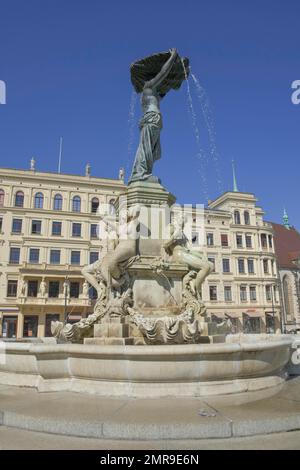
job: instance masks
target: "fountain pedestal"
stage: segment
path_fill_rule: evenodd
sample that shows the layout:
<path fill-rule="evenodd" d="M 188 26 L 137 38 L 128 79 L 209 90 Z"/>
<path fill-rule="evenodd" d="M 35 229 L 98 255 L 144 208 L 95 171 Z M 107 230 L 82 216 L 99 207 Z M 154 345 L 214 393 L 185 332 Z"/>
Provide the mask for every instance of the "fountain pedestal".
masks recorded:
<path fill-rule="evenodd" d="M 111 318 L 98 324 L 95 324 L 93 328 L 93 338 L 84 338 L 84 344 L 91 345 L 130 345 L 134 344 L 134 338 L 130 336 L 130 325 L 126 322 L 124 317 L 118 317 L 114 318 Z"/>

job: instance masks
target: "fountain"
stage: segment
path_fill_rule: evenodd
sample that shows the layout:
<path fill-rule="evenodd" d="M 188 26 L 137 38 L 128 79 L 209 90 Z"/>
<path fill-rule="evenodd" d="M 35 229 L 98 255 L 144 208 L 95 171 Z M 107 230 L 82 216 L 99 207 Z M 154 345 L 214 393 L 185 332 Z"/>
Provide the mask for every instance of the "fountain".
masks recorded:
<path fill-rule="evenodd" d="M 5 361 L 0 367 L 0 383 L 34 387 L 41 391 L 68 390 L 114 396 L 146 397 L 219 395 L 278 388 L 286 378 L 285 366 L 289 360 L 292 339 L 283 335 L 270 335 L 253 339 L 252 335 L 231 335 L 229 322 L 218 324 L 208 317 L 201 293 L 202 283 L 214 268 L 197 247 L 192 246 L 186 233 L 188 218 L 184 212 L 172 211 L 175 198 L 153 173 L 154 164 L 161 157 L 160 134 L 162 127 L 160 100 L 172 90 L 178 90 L 189 75 L 189 59 L 180 57 L 175 49 L 138 60 L 131 67 L 131 79 L 136 92 L 141 94 L 143 114 L 140 123 L 140 139 L 126 193 L 115 202 L 116 215 L 99 213 L 99 232 L 101 237 L 106 237 L 108 250 L 100 260 L 84 268 L 82 273 L 88 283 L 96 289 L 98 298 L 92 314 L 74 324 L 52 322 L 52 332 L 57 342 L 47 344 L 7 343 Z"/>

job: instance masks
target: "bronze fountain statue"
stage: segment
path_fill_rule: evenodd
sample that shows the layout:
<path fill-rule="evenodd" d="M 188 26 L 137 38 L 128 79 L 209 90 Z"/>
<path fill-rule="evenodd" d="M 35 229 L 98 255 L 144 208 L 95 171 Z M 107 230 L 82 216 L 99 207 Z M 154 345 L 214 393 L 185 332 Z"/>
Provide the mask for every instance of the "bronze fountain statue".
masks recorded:
<path fill-rule="evenodd" d="M 143 115 L 140 121 L 140 142 L 137 150 L 129 184 L 138 181 L 159 182 L 158 178 L 152 175 L 153 163 L 161 158 L 160 134 L 162 127 L 162 118 L 160 110 L 160 100 L 172 89 L 179 89 L 184 79 L 188 76 L 189 70 L 189 62 L 187 58 L 180 58 L 176 49 L 172 48 L 169 52 L 156 54 L 138 61 L 131 65 L 131 78 L 134 88 L 138 93 L 142 93 L 141 100 Z"/>

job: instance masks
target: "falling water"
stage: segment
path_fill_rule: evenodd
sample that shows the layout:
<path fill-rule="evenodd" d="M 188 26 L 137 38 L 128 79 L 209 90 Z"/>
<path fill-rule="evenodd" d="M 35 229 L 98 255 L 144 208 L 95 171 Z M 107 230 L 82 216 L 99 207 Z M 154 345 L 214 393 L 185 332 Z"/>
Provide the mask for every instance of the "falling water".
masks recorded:
<path fill-rule="evenodd" d="M 129 132 L 128 139 L 127 156 L 125 168 L 126 170 L 126 174 L 128 175 L 130 171 L 130 165 L 133 159 L 133 150 L 134 138 L 136 121 L 135 117 L 136 103 L 138 94 L 133 90 L 132 90 L 129 109 L 128 120 Z"/>
<path fill-rule="evenodd" d="M 205 200 L 208 201 L 208 193 L 207 182 L 205 172 L 205 167 L 207 160 L 205 153 L 201 146 L 199 129 L 197 123 L 197 117 L 194 108 L 190 87 L 187 73 L 183 59 L 182 62 L 187 85 L 187 97 L 188 109 L 191 116 L 192 124 L 193 129 L 198 149 L 197 157 L 200 163 L 200 169 L 199 171 L 202 182 L 202 189 Z"/>
<path fill-rule="evenodd" d="M 212 158 L 217 180 L 218 188 L 221 193 L 223 192 L 223 183 L 220 170 L 219 161 L 219 157 L 216 144 L 216 135 L 213 114 L 210 106 L 208 97 L 206 92 L 200 82 L 195 75 L 191 72 L 191 76 L 196 88 L 197 95 L 200 102 L 201 107 L 204 120 L 208 133 L 210 149 L 210 153 Z"/>

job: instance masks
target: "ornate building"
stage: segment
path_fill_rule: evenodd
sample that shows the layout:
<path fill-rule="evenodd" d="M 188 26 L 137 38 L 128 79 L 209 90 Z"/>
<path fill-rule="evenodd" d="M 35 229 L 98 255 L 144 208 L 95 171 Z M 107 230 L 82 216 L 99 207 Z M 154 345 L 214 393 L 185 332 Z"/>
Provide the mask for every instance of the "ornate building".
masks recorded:
<path fill-rule="evenodd" d="M 282 312 L 285 332 L 300 330 L 300 234 L 295 228 L 290 226 L 286 211 L 284 211 L 283 221 L 283 225 L 273 223 L 275 246 L 278 263 L 278 268 L 280 277 L 280 281 L 282 302 Z"/>
<path fill-rule="evenodd" d="M 207 241 L 205 250 L 208 258 L 215 262 L 215 272 L 209 276 L 204 287 L 204 297 L 207 301 L 210 313 L 222 318 L 224 315 L 230 317 L 234 331 L 254 332 L 274 332 L 281 326 L 280 309 L 280 302 L 278 286 L 278 277 L 273 238 L 273 229 L 271 224 L 263 220 L 264 211 L 255 204 L 257 200 L 253 194 L 238 192 L 236 186 L 234 192 L 226 192 L 210 204 L 205 216 L 205 228 Z"/>
<path fill-rule="evenodd" d="M 0 168 L 0 334 L 4 337 L 21 337 L 50 336 L 51 321 L 59 319 L 63 321 L 66 315 L 75 320 L 92 311 L 92 302 L 93 292 L 84 281 L 81 272 L 82 266 L 94 261 L 98 258 L 101 246 L 97 234 L 97 227 L 99 219 L 96 214 L 99 206 L 106 205 L 113 208 L 114 199 L 122 192 L 125 186 L 121 177 L 117 180 L 91 177 L 89 165 L 84 176 L 35 171 L 35 161 L 31 160 L 31 169 L 26 171 Z"/>
<path fill-rule="evenodd" d="M 84 176 L 41 172 L 35 170 L 35 161 L 31 160 L 31 170 L 0 169 L 0 335 L 7 338 L 49 336 L 51 321 L 68 319 L 74 321 L 92 312 L 93 292 L 80 274 L 83 266 L 97 260 L 102 247 L 97 232 L 98 217 L 97 212 L 99 205 L 114 211 L 113 201 L 125 191 L 124 172 L 120 172 L 119 179 L 92 178 L 89 165 Z M 226 318 L 230 318 L 233 331 L 270 332 L 280 327 L 280 307 L 272 225 L 264 221 L 262 208 L 256 206 L 256 199 L 253 194 L 238 192 L 235 182 L 233 191 L 224 193 L 209 205 L 202 215 L 201 229 L 204 242 L 201 249 L 215 267 L 204 283 L 202 295 L 209 314 L 214 316 L 221 322 Z M 200 229 L 194 226 L 195 233 Z"/>

